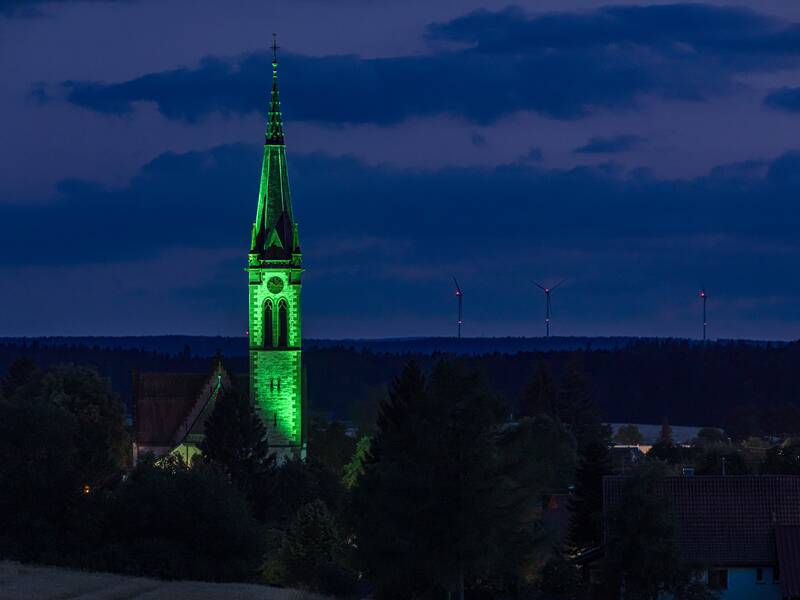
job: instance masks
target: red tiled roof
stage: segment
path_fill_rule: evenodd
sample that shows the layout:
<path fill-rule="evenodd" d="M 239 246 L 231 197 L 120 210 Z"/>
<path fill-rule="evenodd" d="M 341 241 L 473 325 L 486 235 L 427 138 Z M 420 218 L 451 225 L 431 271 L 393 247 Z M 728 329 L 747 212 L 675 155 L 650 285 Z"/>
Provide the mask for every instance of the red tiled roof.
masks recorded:
<path fill-rule="evenodd" d="M 156 446 L 170 446 L 178 428 L 191 411 L 200 392 L 211 376 L 207 373 L 138 373 L 134 377 L 135 436 L 138 444 Z"/>
<path fill-rule="evenodd" d="M 674 509 L 678 527 L 678 536 L 686 559 L 697 564 L 720 566 L 745 566 L 770 565 L 776 563 L 775 529 L 782 526 L 800 527 L 800 476 L 688 476 L 667 478 L 660 484 L 659 492 L 668 498 Z M 604 478 L 604 509 L 608 510 L 620 501 L 624 479 L 620 477 Z"/>
<path fill-rule="evenodd" d="M 800 527 L 776 527 L 775 535 L 778 559 L 780 570 L 781 593 L 784 598 L 793 598 L 800 597 Z"/>

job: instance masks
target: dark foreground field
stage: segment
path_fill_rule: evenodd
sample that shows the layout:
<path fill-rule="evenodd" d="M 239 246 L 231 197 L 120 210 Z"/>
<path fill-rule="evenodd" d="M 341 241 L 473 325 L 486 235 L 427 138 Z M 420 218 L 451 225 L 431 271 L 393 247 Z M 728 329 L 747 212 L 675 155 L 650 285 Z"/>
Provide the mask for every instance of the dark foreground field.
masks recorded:
<path fill-rule="evenodd" d="M 232 600 L 322 600 L 327 597 L 296 590 L 275 588 L 262 585 L 176 581 L 162 581 L 153 579 L 77 571 L 58 568 L 27 565 L 14 562 L 0 561 L 0 599 L 5 600 L 217 600 L 221 598 Z"/>

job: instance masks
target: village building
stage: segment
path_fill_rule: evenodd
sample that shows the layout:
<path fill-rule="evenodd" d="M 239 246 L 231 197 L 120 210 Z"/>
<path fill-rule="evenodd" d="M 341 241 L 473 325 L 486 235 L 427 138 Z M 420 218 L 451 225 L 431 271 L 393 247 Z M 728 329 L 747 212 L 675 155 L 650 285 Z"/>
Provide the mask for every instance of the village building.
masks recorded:
<path fill-rule="evenodd" d="M 674 512 L 678 538 L 684 559 L 701 571 L 704 580 L 720 593 L 720 600 L 776 600 L 800 598 L 800 477 L 779 475 L 748 475 L 744 476 L 696 476 L 668 477 L 659 484 L 656 492 L 664 496 Z M 625 477 L 606 477 L 603 483 L 604 512 L 610 510 L 620 502 Z"/>

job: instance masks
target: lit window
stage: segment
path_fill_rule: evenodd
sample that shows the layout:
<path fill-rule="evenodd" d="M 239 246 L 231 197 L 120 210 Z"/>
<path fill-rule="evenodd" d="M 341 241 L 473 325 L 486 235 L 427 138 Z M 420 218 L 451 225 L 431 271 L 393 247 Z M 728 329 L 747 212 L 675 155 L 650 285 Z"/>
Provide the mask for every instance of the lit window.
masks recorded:
<path fill-rule="evenodd" d="M 272 302 L 268 300 L 264 306 L 264 317 L 263 321 L 264 339 L 263 345 L 266 347 L 273 347 L 273 309 Z"/>
<path fill-rule="evenodd" d="M 288 309 L 285 301 L 280 301 L 278 309 L 278 347 L 288 347 Z"/>

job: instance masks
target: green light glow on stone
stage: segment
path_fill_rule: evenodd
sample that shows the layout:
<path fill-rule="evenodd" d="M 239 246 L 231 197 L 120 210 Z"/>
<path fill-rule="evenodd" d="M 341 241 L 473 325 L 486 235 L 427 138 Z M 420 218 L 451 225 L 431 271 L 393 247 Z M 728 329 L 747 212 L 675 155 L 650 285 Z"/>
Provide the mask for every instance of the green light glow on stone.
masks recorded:
<path fill-rule="evenodd" d="M 273 82 L 256 217 L 252 230 L 251 245 L 248 257 L 250 397 L 259 409 L 267 429 L 270 445 L 299 451 L 303 445 L 303 386 L 301 348 L 301 255 L 296 223 L 293 218 L 277 83 L 277 61 L 273 65 Z"/>

